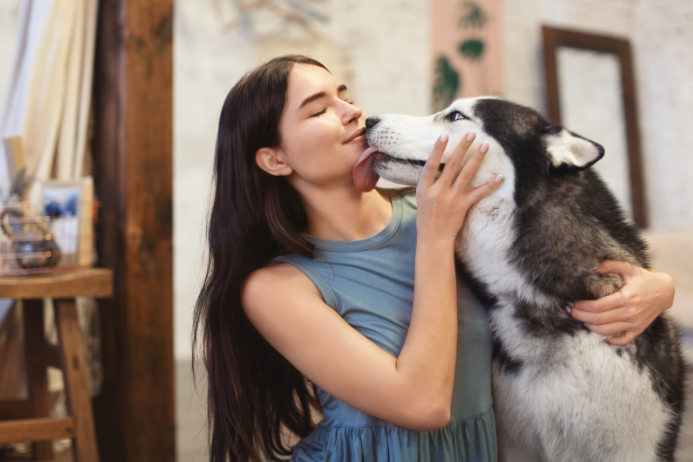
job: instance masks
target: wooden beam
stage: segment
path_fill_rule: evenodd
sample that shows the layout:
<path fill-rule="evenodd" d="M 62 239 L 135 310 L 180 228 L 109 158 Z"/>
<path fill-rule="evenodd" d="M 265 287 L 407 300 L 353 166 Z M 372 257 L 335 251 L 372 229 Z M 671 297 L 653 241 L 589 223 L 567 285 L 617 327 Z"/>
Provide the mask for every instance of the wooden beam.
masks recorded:
<path fill-rule="evenodd" d="M 94 136 L 93 143 L 95 188 L 102 205 L 97 230 L 99 265 L 114 270 L 114 299 L 100 301 L 103 336 L 104 381 L 101 395 L 94 400 L 94 408 L 101 461 L 175 461 L 175 425 L 173 369 L 172 208 L 172 60 L 173 0 L 101 0 L 98 21 L 94 89 Z"/>
<path fill-rule="evenodd" d="M 0 422 L 0 444 L 28 441 L 47 441 L 64 438 L 74 438 L 74 424 L 72 418 L 61 419 L 43 418 L 33 419 L 5 421 Z"/>

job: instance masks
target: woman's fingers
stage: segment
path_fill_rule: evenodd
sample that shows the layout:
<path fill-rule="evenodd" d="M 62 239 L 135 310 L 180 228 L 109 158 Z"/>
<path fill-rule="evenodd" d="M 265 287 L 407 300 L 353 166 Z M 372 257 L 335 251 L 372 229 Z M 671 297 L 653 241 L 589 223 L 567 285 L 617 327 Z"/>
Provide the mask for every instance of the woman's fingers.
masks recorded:
<path fill-rule="evenodd" d="M 427 187 L 434 183 L 436 174 L 443 154 L 446 148 L 448 142 L 449 136 L 447 131 L 443 131 L 439 138 L 437 139 L 431 152 L 422 170 L 422 173 L 417 184 L 423 187 Z"/>
<path fill-rule="evenodd" d="M 612 323 L 600 325 L 596 325 L 588 323 L 584 323 L 585 327 L 587 327 L 590 331 L 606 336 L 611 336 L 618 337 L 623 332 L 629 332 L 627 331 L 633 327 L 630 324 L 622 322 L 616 322 Z"/>
<path fill-rule="evenodd" d="M 476 152 L 473 153 L 471 157 L 464 166 L 455 180 L 455 184 L 457 188 L 466 188 L 469 183 L 476 173 L 487 152 L 488 152 L 489 146 L 488 142 L 484 142 L 479 147 Z"/>
<path fill-rule="evenodd" d="M 469 192 L 466 199 L 467 200 L 467 204 L 470 208 L 474 204 L 494 191 L 499 184 L 503 179 L 503 175 L 499 174 L 491 180 L 484 184 L 476 188 Z"/>
<path fill-rule="evenodd" d="M 588 323 L 592 325 L 602 325 L 617 322 L 631 322 L 635 320 L 635 311 L 627 307 L 621 307 L 598 313 L 580 310 L 575 307 L 573 307 L 570 312 L 572 317 L 580 321 Z"/>
<path fill-rule="evenodd" d="M 618 291 L 611 294 L 595 300 L 584 300 L 575 302 L 571 307 L 575 310 L 580 310 L 584 312 L 601 313 L 624 306 L 627 301 L 627 292 L 623 288 Z"/>
<path fill-rule="evenodd" d="M 445 166 L 438 180 L 442 182 L 446 185 L 450 185 L 452 184 L 459 169 L 469 149 L 473 143 L 476 136 L 476 132 L 470 131 L 462 138 L 446 162 Z"/>
<path fill-rule="evenodd" d="M 613 336 L 606 339 L 607 343 L 613 346 L 624 346 L 632 342 L 636 338 L 638 334 L 637 332 L 627 331 L 625 335 Z"/>
<path fill-rule="evenodd" d="M 637 267 L 629 263 L 620 261 L 608 260 L 603 260 L 594 270 L 595 272 L 603 274 L 604 273 L 613 273 L 621 275 L 623 277 L 627 277 L 635 275 L 637 271 Z"/>

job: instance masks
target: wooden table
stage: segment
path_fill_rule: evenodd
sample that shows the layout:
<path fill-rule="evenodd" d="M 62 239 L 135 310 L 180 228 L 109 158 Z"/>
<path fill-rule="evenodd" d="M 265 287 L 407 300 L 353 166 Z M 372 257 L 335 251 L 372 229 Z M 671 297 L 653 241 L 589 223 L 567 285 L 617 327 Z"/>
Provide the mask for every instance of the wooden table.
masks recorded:
<path fill-rule="evenodd" d="M 113 292 L 112 271 L 107 269 L 86 268 L 65 272 L 17 277 L 0 277 L 0 298 L 23 299 L 23 306 L 29 400 L 0 401 L 0 419 L 9 419 L 0 421 L 0 443 L 35 441 L 35 458 L 40 460 L 52 458 L 52 439 L 71 438 L 74 446 L 75 460 L 81 462 L 99 462 L 82 340 L 74 297 L 82 296 L 100 298 L 111 297 Z M 47 379 L 47 366 L 59 368 L 63 371 L 69 417 L 61 419 L 49 418 L 50 408 Z M 57 347 L 46 341 L 44 333 L 43 298 L 54 298 L 55 317 L 59 340 Z"/>

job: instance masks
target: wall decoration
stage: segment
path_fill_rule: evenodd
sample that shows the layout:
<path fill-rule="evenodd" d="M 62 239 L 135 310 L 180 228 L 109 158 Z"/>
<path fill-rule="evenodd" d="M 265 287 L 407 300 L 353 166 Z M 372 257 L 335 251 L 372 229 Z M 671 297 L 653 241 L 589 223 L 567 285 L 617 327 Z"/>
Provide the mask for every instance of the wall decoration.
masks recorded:
<path fill-rule="evenodd" d="M 502 19 L 501 0 L 431 0 L 430 35 L 432 67 L 432 93 L 431 104 L 434 111 L 441 110 L 457 98 L 484 95 L 502 95 L 502 62 L 501 47 Z"/>
<path fill-rule="evenodd" d="M 66 259 L 65 264 L 77 266 L 92 266 L 93 240 L 92 226 L 93 222 L 93 182 L 92 177 L 85 177 L 76 181 L 47 181 L 42 183 L 42 198 L 44 205 L 43 213 L 46 217 L 50 217 L 53 234 L 57 243 L 61 247 L 63 255 L 72 258 Z"/>
<path fill-rule="evenodd" d="M 290 39 L 311 39 L 325 34 L 322 29 L 329 21 L 329 15 L 327 14 L 328 0 L 211 0 L 216 14 L 221 20 L 223 30 L 228 31 L 236 31 L 249 37 L 262 39 L 274 36 L 279 36 Z"/>

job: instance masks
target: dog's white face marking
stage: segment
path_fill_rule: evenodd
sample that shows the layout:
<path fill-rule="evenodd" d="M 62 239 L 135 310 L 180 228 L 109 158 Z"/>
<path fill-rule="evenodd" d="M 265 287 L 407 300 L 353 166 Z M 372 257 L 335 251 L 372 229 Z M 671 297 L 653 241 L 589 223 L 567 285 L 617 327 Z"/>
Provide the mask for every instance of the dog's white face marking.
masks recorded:
<path fill-rule="evenodd" d="M 445 110 L 428 117 L 418 117 L 399 115 L 387 115 L 379 116 L 380 121 L 368 131 L 369 144 L 383 153 L 373 164 L 375 171 L 385 179 L 401 184 L 416 185 L 423 169 L 421 165 L 403 162 L 407 160 L 425 162 L 442 130 L 447 130 L 450 138 L 441 162 L 446 163 L 457 145 L 471 129 L 478 134 L 467 154 L 467 158 L 475 152 L 483 142 L 489 142 L 489 149 L 475 176 L 470 183 L 470 187 L 477 187 L 491 180 L 500 173 L 504 176 L 503 183 L 490 195 L 478 202 L 468 213 L 468 217 L 458 238 L 456 247 L 458 252 L 473 273 L 493 291 L 512 291 L 522 293 L 526 299 L 535 301 L 543 299 L 510 263 L 498 264 L 508 254 L 514 238 L 511 232 L 512 213 L 515 208 L 514 200 L 515 170 L 511 160 L 497 141 L 483 131 L 483 122 L 474 116 L 474 105 L 483 98 L 469 98 L 457 100 Z M 492 269 L 488 264 L 489 260 L 497 263 Z"/>
<path fill-rule="evenodd" d="M 469 186 L 476 187 L 492 179 L 498 174 L 503 174 L 505 178 L 503 188 L 506 195 L 512 185 L 512 165 L 499 144 L 495 140 L 484 133 L 481 121 L 474 116 L 473 107 L 480 98 L 468 98 L 455 101 L 447 109 L 431 116 L 423 117 L 390 114 L 377 117 L 381 120 L 368 131 L 368 144 L 381 152 L 373 164 L 374 170 L 385 179 L 401 184 L 416 185 L 423 169 L 423 164 L 428 158 L 438 137 L 446 129 L 449 134 L 449 142 L 440 162 L 446 163 L 454 149 L 466 134 L 472 130 L 476 131 L 477 136 L 467 155 L 472 155 L 484 141 L 489 143 L 489 149 L 482 164 Z"/>

